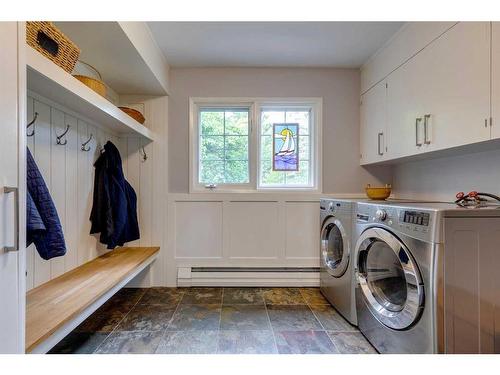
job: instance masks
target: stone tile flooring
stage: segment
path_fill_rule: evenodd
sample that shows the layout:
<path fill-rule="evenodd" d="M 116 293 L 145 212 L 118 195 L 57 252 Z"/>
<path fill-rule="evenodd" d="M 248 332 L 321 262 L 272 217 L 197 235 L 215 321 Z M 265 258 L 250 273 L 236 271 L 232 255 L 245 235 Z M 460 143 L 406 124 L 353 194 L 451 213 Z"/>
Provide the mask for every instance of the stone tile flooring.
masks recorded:
<path fill-rule="evenodd" d="M 343 319 L 322 296 L 318 288 L 163 288 L 133 289 L 123 289 L 52 349 L 50 353 L 106 353 L 213 354 L 292 354 L 377 353 L 356 328 Z"/>

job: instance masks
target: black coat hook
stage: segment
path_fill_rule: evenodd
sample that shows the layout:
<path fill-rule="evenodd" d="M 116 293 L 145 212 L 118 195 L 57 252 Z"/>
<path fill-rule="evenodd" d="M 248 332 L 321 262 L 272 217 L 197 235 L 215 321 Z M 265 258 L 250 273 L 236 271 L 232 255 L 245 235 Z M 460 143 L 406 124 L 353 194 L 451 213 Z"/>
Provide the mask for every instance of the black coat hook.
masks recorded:
<path fill-rule="evenodd" d="M 57 136 L 56 137 L 56 144 L 61 145 L 66 145 L 67 143 L 67 139 L 64 140 L 64 143 L 60 140 L 66 135 L 70 128 L 70 125 L 67 125 L 66 129 L 61 135 Z"/>
<path fill-rule="evenodd" d="M 83 143 L 82 142 L 81 149 L 81 150 L 87 152 L 91 150 L 90 146 L 88 147 L 86 147 L 88 143 L 92 140 L 93 136 L 93 135 L 91 132 L 89 139 Z"/>
<path fill-rule="evenodd" d="M 144 162 L 148 159 L 148 155 L 146 153 L 144 146 L 142 146 L 140 150 L 141 151 L 142 149 L 142 161 Z"/>
<path fill-rule="evenodd" d="M 36 121 L 38 116 L 38 112 L 35 112 L 32 121 L 31 121 L 27 124 L 26 129 L 28 130 L 30 126 L 34 125 Z M 27 133 L 27 136 L 30 137 L 34 135 L 35 134 L 35 130 L 33 126 L 33 129 L 31 133 Z"/>

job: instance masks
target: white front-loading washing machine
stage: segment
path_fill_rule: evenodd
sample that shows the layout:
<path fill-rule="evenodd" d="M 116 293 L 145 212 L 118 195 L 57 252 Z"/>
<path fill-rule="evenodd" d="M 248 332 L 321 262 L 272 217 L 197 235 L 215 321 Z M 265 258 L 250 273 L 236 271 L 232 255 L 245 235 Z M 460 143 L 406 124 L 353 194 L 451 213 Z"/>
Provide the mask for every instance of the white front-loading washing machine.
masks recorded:
<path fill-rule="evenodd" d="M 321 199 L 320 204 L 320 221 L 321 225 L 320 240 L 320 290 L 325 297 L 339 313 L 353 325 L 357 325 L 354 289 L 355 285 L 353 261 L 353 233 L 354 217 L 356 201 L 329 199 Z"/>

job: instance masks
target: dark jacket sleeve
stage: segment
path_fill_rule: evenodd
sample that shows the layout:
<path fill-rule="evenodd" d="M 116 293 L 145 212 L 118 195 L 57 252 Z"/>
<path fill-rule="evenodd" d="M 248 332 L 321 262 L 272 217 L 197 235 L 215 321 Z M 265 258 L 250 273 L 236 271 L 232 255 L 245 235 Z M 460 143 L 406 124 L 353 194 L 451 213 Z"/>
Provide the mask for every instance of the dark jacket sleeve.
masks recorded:
<path fill-rule="evenodd" d="M 48 189 L 40 172 L 37 167 L 29 149 L 27 151 L 27 180 L 28 202 L 31 206 L 31 211 L 34 215 L 35 220 L 37 220 L 37 216 L 34 212 L 34 207 L 38 213 L 38 217 L 42 221 L 45 228 L 45 232 L 40 232 L 41 228 L 40 223 L 31 223 L 35 225 L 35 231 L 32 231 L 29 223 L 27 229 L 27 241 L 33 240 L 38 252 L 42 258 L 46 260 L 66 254 L 66 246 L 63 233 L 62 226 L 59 219 L 56 208 L 53 202 Z"/>

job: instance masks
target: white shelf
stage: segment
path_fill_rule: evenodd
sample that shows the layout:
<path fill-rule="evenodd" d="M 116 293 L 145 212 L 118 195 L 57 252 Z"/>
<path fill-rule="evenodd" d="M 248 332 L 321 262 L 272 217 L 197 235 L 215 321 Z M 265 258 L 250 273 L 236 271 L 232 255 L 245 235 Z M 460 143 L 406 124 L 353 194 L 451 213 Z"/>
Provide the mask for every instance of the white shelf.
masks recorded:
<path fill-rule="evenodd" d="M 100 72 L 105 82 L 119 95 L 139 95 L 162 96 L 167 95 L 168 83 L 168 65 L 161 51 L 154 40 L 145 22 L 72 22 L 55 22 L 56 26 L 76 44 L 82 50 L 79 59 L 92 65 Z"/>
<path fill-rule="evenodd" d="M 92 90 L 29 46 L 26 47 L 27 75 L 28 89 L 45 97 L 59 104 L 83 115 L 98 124 L 108 128 L 119 135 L 134 136 L 141 136 L 146 138 L 151 141 L 154 141 L 154 133 L 149 129 L 139 123 L 123 112 L 112 103 Z"/>

